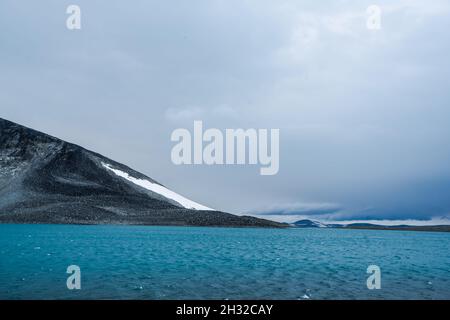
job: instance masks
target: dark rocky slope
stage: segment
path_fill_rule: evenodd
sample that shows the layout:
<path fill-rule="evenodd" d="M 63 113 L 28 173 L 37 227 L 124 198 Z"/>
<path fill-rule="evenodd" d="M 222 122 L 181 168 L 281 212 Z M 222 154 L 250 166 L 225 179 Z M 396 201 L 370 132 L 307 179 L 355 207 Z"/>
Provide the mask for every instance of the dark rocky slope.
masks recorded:
<path fill-rule="evenodd" d="M 44 223 L 67 224 L 118 224 L 163 225 L 224 226 L 282 227 L 286 225 L 252 217 L 239 216 L 217 211 L 203 211 L 187 209 L 175 201 L 144 188 L 117 175 L 112 171 L 105 168 L 104 163 L 137 179 L 143 179 L 159 185 L 156 181 L 126 166 L 78 146 L 0 118 L 0 223 Z"/>

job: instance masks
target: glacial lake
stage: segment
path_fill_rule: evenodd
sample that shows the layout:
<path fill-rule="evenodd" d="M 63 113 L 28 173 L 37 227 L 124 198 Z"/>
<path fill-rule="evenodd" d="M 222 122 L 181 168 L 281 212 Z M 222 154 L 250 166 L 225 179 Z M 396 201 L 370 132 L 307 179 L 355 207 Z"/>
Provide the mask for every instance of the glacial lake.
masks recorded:
<path fill-rule="evenodd" d="M 322 229 L 278 229 L 118 226 L 32 225 L 0 225 L 0 299 L 450 299 L 450 233 L 393 231 Z M 69 265 L 78 265 L 81 271 L 81 290 L 68 290 L 66 283 L 69 276 L 66 272 Z M 369 265 L 378 265 L 381 271 L 381 289 L 368 290 L 366 282 L 369 275 L 366 271 Z"/>

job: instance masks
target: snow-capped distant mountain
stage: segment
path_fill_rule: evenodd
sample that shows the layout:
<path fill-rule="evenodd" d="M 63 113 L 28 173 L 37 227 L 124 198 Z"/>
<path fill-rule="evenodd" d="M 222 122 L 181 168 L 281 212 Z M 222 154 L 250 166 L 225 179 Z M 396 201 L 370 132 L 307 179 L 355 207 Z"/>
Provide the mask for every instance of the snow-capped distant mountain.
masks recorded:
<path fill-rule="evenodd" d="M 318 221 L 316 221 L 304 219 L 305 220 L 300 220 L 293 223 L 293 226 L 301 228 L 325 228 L 329 227 L 329 226 Z"/>
<path fill-rule="evenodd" d="M 450 225 L 441 225 L 423 226 L 401 225 L 380 225 L 368 223 L 361 223 L 339 224 L 327 224 L 317 221 L 305 219 L 294 222 L 295 223 L 290 224 L 294 227 L 301 228 L 329 228 L 352 229 L 361 229 L 384 230 L 390 230 L 413 231 L 431 231 L 446 232 L 450 232 Z"/>
<path fill-rule="evenodd" d="M 184 197 L 171 190 L 154 180 L 124 165 L 76 145 L 0 118 L 0 222 L 25 223 L 49 223 L 112 224 L 181 225 L 253 226 L 274 227 L 282 227 L 282 224 L 262 219 L 234 215 L 214 210 Z"/>

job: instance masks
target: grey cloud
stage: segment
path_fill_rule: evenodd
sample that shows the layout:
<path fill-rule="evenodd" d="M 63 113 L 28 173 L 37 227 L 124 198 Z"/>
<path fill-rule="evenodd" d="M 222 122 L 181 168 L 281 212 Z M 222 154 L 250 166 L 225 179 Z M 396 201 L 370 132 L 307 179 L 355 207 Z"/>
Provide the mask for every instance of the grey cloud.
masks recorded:
<path fill-rule="evenodd" d="M 450 79 L 449 42 L 443 40 L 450 30 L 450 3 L 446 0 L 419 1 L 385 0 L 377 2 L 383 10 L 381 31 L 375 32 L 366 29 L 365 10 L 372 1 L 201 1 L 136 1 L 132 3 L 77 0 L 82 10 L 82 31 L 72 32 L 65 29 L 65 3 L 46 0 L 24 4 L 19 1 L 5 0 L 0 3 L 0 116 L 79 144 L 113 158 L 149 175 L 180 193 L 209 206 L 236 213 L 249 212 L 254 208 L 273 208 L 277 203 L 281 212 L 296 210 L 348 219 L 353 217 L 426 219 L 450 213 L 450 168 L 449 83 Z M 203 120 L 205 127 L 228 128 L 280 128 L 280 173 L 272 177 L 260 177 L 255 166 L 174 166 L 170 160 L 171 131 L 180 127 L 192 128 L 192 120 Z M 302 202 L 319 204 L 316 208 L 301 207 Z M 320 204 L 340 204 L 322 209 Z"/>
<path fill-rule="evenodd" d="M 258 210 L 252 211 L 253 214 L 264 215 L 309 215 L 313 216 L 324 215 L 331 215 L 336 213 L 343 209 L 342 207 L 336 204 L 322 203 L 292 203 L 290 204 L 283 204 L 271 206 L 267 208 Z"/>

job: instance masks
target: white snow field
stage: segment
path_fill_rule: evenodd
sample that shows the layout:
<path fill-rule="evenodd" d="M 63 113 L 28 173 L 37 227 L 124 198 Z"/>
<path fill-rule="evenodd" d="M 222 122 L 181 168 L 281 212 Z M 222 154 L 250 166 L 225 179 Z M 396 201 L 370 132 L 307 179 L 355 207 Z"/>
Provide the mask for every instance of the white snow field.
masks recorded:
<path fill-rule="evenodd" d="M 149 181 L 144 179 L 138 179 L 131 176 L 127 173 L 117 169 L 112 168 L 111 165 L 102 162 L 102 165 L 107 169 L 113 172 L 117 175 L 141 187 L 161 195 L 176 202 L 185 208 L 189 209 L 202 210 L 215 211 L 215 210 L 197 203 L 182 196 L 170 190 L 163 186 Z"/>

